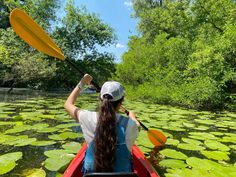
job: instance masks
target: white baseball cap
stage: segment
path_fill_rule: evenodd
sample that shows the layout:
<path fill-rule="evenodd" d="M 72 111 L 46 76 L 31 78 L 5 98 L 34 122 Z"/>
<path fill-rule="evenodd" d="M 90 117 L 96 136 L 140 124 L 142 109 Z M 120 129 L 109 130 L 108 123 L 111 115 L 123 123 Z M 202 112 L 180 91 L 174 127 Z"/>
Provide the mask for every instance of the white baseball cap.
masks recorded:
<path fill-rule="evenodd" d="M 119 82 L 113 81 L 108 81 L 106 82 L 102 85 L 102 87 L 100 92 L 101 96 L 101 99 L 103 99 L 103 96 L 106 94 L 111 95 L 109 96 L 113 96 L 112 97 L 111 101 L 116 101 L 120 99 L 124 96 L 125 92 L 122 86 Z"/>

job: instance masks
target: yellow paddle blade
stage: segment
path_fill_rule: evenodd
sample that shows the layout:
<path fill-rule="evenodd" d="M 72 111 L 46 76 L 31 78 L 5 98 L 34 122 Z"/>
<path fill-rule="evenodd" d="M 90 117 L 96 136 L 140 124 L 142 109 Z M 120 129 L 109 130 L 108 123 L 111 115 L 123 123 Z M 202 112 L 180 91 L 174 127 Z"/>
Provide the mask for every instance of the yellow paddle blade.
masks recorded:
<path fill-rule="evenodd" d="M 166 142 L 167 138 L 166 137 L 161 131 L 155 130 L 150 130 L 150 128 L 147 132 L 149 140 L 156 146 L 163 146 Z"/>
<path fill-rule="evenodd" d="M 65 59 L 64 55 L 58 47 L 43 29 L 29 16 L 23 11 L 17 8 L 16 8 L 11 12 L 10 17 L 10 22 L 12 27 L 16 34 L 20 37 L 27 43 L 37 50 L 46 54 L 57 58 L 63 60 Z"/>

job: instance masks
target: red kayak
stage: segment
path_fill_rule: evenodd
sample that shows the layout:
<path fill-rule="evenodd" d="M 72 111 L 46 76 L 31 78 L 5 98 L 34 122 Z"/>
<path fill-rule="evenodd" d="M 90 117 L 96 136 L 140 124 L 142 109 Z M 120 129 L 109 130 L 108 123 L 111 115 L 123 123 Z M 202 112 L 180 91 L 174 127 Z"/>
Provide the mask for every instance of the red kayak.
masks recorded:
<path fill-rule="evenodd" d="M 150 163 L 145 157 L 144 155 L 139 148 L 135 145 L 132 148 L 132 152 L 134 163 L 134 173 L 96 173 L 86 174 L 85 176 L 89 177 L 96 176 L 117 176 L 126 177 L 130 176 L 136 177 L 134 176 L 145 177 L 159 177 L 158 173 L 155 170 Z M 82 164 L 87 146 L 87 145 L 88 144 L 84 143 L 80 150 L 70 164 L 66 170 L 63 175 L 63 177 L 83 177 L 83 175 L 81 172 Z"/>

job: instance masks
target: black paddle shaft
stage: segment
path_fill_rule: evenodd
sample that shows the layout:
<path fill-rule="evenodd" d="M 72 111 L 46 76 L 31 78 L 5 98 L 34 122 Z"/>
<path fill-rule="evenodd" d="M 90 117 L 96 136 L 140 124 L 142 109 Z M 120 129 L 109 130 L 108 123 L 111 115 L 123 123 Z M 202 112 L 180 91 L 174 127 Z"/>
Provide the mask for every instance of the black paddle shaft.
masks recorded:
<path fill-rule="evenodd" d="M 143 128 L 147 131 L 149 130 L 142 122 L 138 120 L 138 121 Z M 125 114 L 126 112 L 127 116 L 129 115 L 129 111 L 125 109 Z"/>
<path fill-rule="evenodd" d="M 65 60 L 73 69 L 77 71 L 81 74 L 84 75 L 85 73 L 77 66 L 72 62 L 69 60 L 71 59 L 65 58 Z M 97 92 L 101 91 L 100 90 L 100 88 L 98 84 L 92 80 L 91 83 L 93 86 L 94 84 L 94 88 L 95 86 Z"/>

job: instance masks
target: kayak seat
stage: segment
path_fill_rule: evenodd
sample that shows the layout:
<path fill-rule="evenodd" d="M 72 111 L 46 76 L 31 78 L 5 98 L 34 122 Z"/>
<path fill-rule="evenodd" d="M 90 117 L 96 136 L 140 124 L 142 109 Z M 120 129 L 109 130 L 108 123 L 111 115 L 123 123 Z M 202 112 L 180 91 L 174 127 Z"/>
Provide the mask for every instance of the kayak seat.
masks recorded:
<path fill-rule="evenodd" d="M 84 176 L 82 177 L 104 177 L 102 176 L 108 177 L 112 177 L 114 176 L 119 177 L 117 176 L 124 177 L 137 177 L 139 176 L 135 173 L 131 172 L 121 172 L 117 173 L 119 172 L 114 173 L 110 172 L 112 173 L 99 173 L 93 172 L 95 173 L 88 173 L 84 174 Z"/>

